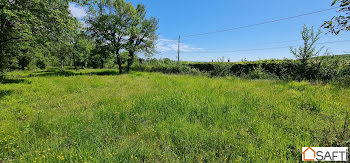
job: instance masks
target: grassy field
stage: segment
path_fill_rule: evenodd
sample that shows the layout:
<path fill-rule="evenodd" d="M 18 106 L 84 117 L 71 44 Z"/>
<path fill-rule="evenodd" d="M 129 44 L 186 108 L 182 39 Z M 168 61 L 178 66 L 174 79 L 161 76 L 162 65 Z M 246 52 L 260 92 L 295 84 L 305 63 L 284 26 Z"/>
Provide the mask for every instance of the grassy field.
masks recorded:
<path fill-rule="evenodd" d="M 287 82 L 267 80 L 245 80 L 237 78 L 211 78 L 199 76 L 167 75 L 156 73 L 145 73 L 135 72 L 125 75 L 118 75 L 114 70 L 101 70 L 61 71 L 53 69 L 46 71 L 9 72 L 10 79 L 0 84 L 0 161 L 31 162 L 144 162 L 184 162 L 243 161 L 247 162 L 266 161 L 279 162 L 301 160 L 301 147 L 306 146 L 323 146 L 350 145 L 345 141 L 349 139 L 348 125 L 344 133 L 344 121 L 350 105 L 350 89 L 327 85 L 313 85 L 306 82 Z"/>

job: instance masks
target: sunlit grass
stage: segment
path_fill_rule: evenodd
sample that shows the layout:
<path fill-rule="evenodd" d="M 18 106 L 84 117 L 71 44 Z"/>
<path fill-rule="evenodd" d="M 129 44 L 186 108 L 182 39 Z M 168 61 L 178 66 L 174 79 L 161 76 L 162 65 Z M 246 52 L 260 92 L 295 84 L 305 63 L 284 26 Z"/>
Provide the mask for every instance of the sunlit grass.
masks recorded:
<path fill-rule="evenodd" d="M 329 85 L 312 85 L 306 82 L 286 82 L 266 80 L 246 80 L 235 78 L 212 78 L 197 76 L 167 75 L 156 73 L 142 73 L 136 72 L 118 76 L 115 70 L 98 70 L 62 71 L 54 69 L 46 72 L 39 71 L 13 72 L 9 74 L 11 79 L 0 85 L 0 161 L 45 162 L 69 161 L 76 162 L 95 162 L 144 161 L 148 162 L 161 161 L 167 162 L 182 161 L 186 162 L 225 161 L 245 161 L 249 162 L 264 161 L 293 161 L 301 159 L 301 147 L 306 146 L 320 146 L 335 145 L 343 126 L 345 115 L 350 105 L 350 89 L 339 88 Z"/>

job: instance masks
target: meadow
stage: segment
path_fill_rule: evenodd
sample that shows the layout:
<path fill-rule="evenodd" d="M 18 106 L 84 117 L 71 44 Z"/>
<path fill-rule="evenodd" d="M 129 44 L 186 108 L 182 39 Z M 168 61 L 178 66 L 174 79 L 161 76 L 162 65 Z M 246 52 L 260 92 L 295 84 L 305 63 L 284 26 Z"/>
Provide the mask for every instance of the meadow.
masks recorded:
<path fill-rule="evenodd" d="M 115 70 L 69 70 L 49 69 L 37 71 L 14 71 L 7 74 L 8 78 L 0 84 L 0 162 L 150 162 L 256 162 L 260 161 L 279 162 L 293 162 L 301 160 L 301 148 L 311 146 L 349 146 L 349 127 L 346 120 L 350 104 L 350 88 L 327 84 L 313 84 L 306 82 L 271 80 L 251 80 L 234 77 L 214 77 L 182 75 L 168 75 L 159 73 L 137 72 L 120 75 Z"/>

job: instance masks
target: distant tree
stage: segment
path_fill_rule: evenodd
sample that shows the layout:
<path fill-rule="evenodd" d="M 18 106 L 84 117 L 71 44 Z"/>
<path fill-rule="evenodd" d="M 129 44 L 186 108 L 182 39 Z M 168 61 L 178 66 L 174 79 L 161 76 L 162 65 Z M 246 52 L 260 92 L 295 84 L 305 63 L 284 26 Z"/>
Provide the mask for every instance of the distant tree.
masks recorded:
<path fill-rule="evenodd" d="M 66 37 L 62 37 L 55 45 L 57 48 L 55 52 L 55 56 L 58 57 L 60 66 L 60 68 L 64 68 L 65 65 L 67 60 L 73 55 L 72 50 L 73 52 L 73 44 L 72 40 L 68 40 Z"/>
<path fill-rule="evenodd" d="M 113 60 L 114 53 L 110 46 L 105 44 L 100 44 L 102 43 L 98 41 L 100 40 L 95 40 L 94 44 L 94 48 L 92 50 L 90 55 L 89 56 L 89 65 L 93 67 L 94 68 L 104 68 L 107 61 L 108 62 L 109 60 Z"/>
<path fill-rule="evenodd" d="M 155 40 L 158 38 L 156 34 L 156 30 L 158 29 L 158 21 L 156 18 L 152 17 L 148 19 L 146 17 L 146 10 L 144 5 L 139 4 L 136 9 L 136 12 L 131 12 L 132 16 L 131 17 L 133 18 L 129 26 L 128 27 L 128 34 L 129 38 L 127 42 L 126 49 L 129 53 L 129 57 L 127 61 L 127 72 L 129 72 L 130 68 L 134 61 L 135 56 L 137 52 L 144 52 L 144 53 L 149 55 L 153 54 L 155 47 Z"/>
<path fill-rule="evenodd" d="M 342 15 L 333 17 L 330 21 L 325 21 L 323 25 L 321 26 L 329 30 L 331 33 L 336 35 L 340 33 L 340 31 L 349 31 L 350 29 L 349 21 L 350 19 L 350 0 L 334 0 L 332 4 L 332 6 L 337 5 L 339 5 L 340 9 L 337 11 L 345 13 Z"/>
<path fill-rule="evenodd" d="M 127 61 L 129 57 L 129 52 L 127 51 L 123 51 L 122 53 L 121 51 L 120 58 L 122 64 L 128 63 L 127 62 Z"/>
<path fill-rule="evenodd" d="M 94 45 L 90 37 L 82 30 L 78 30 L 74 37 L 74 41 L 73 46 L 74 49 L 73 54 L 73 64 L 76 70 L 78 70 L 78 67 L 87 67 L 89 56 L 90 55 L 92 50 L 94 47 Z"/>
<path fill-rule="evenodd" d="M 89 30 L 96 39 L 100 41 L 104 48 L 112 50 L 115 54 L 117 58 L 117 62 L 119 67 L 119 72 L 123 73 L 120 52 L 125 46 L 125 41 L 126 43 L 128 35 L 127 31 L 129 23 L 133 19 L 129 16 L 133 15 L 130 13 L 133 12 L 134 8 L 131 3 L 128 3 L 124 0 L 109 0 L 111 1 L 103 2 L 99 1 L 96 8 L 96 4 L 90 7 L 89 16 L 86 23 L 90 24 Z"/>
<path fill-rule="evenodd" d="M 320 48 L 318 51 L 316 48 L 316 43 L 320 38 L 320 34 L 323 33 L 319 30 L 315 33 L 314 29 L 312 28 L 308 28 L 305 24 L 301 33 L 303 41 L 304 41 L 304 45 L 299 47 L 300 48 L 290 48 L 290 52 L 298 59 L 302 62 L 300 63 L 305 63 L 312 57 L 316 56 L 320 53 L 323 48 Z"/>

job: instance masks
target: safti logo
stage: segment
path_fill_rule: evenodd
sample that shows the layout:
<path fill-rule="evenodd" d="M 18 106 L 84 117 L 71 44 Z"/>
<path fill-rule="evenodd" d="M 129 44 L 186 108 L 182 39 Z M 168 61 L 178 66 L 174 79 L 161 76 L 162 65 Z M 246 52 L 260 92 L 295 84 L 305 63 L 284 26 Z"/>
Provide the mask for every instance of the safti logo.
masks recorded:
<path fill-rule="evenodd" d="M 305 161 L 347 161 L 348 155 L 348 147 L 303 147 L 302 150 L 302 160 Z"/>
<path fill-rule="evenodd" d="M 315 161 L 316 155 L 315 149 L 314 151 L 313 148 L 309 147 L 304 150 L 304 146 L 303 149 L 303 161 Z"/>

